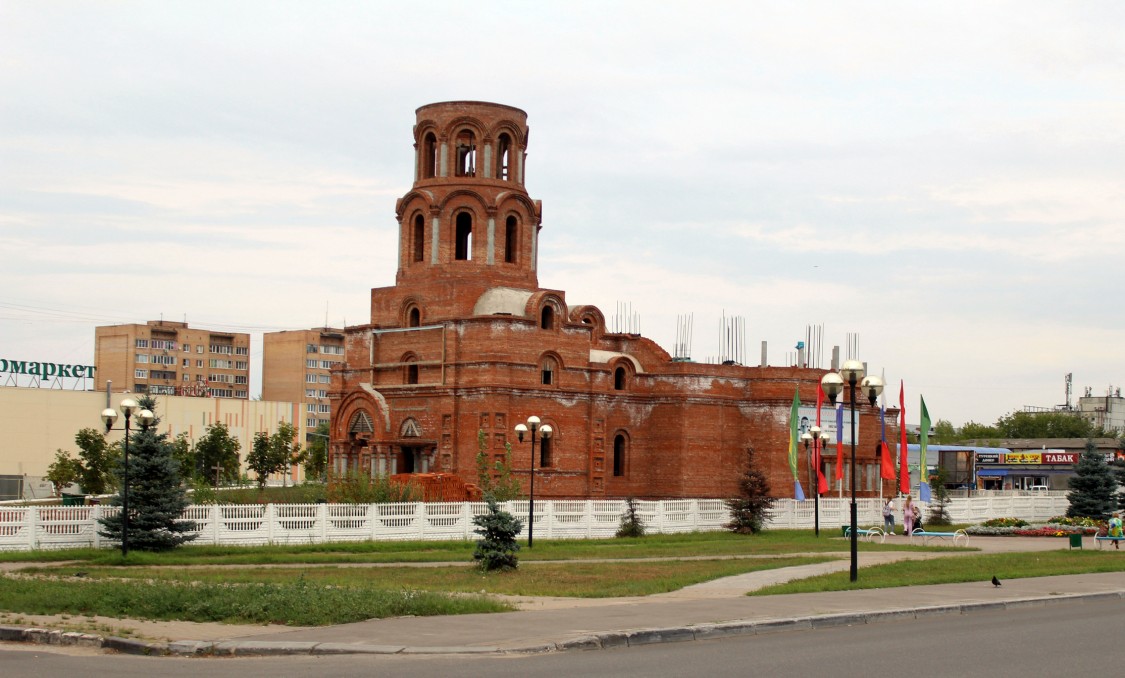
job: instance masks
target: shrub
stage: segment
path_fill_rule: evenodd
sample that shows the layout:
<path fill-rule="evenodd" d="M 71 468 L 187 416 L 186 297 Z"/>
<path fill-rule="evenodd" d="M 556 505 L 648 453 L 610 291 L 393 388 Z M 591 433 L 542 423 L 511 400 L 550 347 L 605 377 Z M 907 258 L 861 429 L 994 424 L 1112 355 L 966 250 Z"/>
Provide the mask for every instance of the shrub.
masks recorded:
<path fill-rule="evenodd" d="M 982 526 L 987 527 L 1023 527 L 1030 524 L 1020 518 L 1005 517 L 1003 518 L 998 518 L 990 519 L 981 523 Z"/>
<path fill-rule="evenodd" d="M 379 475 L 372 478 L 367 475 L 353 472 L 342 475 L 330 475 L 326 491 L 326 500 L 330 503 L 353 503 L 357 504 L 411 502 L 421 501 L 421 491 L 412 485 L 392 481 L 387 476 Z"/>

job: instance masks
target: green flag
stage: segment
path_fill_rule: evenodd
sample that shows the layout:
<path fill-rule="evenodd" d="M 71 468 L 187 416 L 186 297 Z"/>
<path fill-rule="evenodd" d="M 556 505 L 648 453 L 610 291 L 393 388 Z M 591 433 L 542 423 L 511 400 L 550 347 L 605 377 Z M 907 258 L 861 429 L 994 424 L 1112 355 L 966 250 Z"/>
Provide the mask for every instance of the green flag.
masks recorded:
<path fill-rule="evenodd" d="M 930 416 L 924 400 L 920 395 L 921 426 L 919 452 L 920 456 L 919 461 L 919 493 L 921 501 L 928 502 L 931 500 L 931 489 L 928 483 L 927 458 L 928 437 L 931 425 Z"/>
<path fill-rule="evenodd" d="M 799 402 L 799 390 L 795 390 L 794 396 L 791 409 L 790 422 L 789 463 L 794 479 L 798 481 L 798 434 Z"/>
<path fill-rule="evenodd" d="M 800 402 L 799 397 L 799 386 L 795 391 L 791 409 L 790 420 L 789 463 L 793 474 L 795 487 L 794 490 L 794 496 L 797 501 L 805 501 L 805 496 L 798 475 L 798 428 L 799 406 Z"/>

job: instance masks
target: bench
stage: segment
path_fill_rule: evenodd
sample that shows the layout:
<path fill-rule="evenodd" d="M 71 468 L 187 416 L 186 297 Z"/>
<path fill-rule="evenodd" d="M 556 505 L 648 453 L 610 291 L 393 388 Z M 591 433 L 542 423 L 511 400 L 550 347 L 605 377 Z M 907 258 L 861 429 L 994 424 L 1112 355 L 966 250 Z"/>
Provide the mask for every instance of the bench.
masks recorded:
<path fill-rule="evenodd" d="M 967 546 L 969 538 L 965 530 L 961 529 L 951 532 L 945 532 L 927 531 L 923 529 L 914 529 L 910 536 L 912 544 L 915 537 L 918 537 L 924 545 L 932 539 L 947 539 L 951 540 L 955 546 Z"/>
<path fill-rule="evenodd" d="M 865 541 L 872 542 L 877 540 L 881 543 L 885 543 L 886 533 L 880 527 L 874 527 L 870 528 L 857 528 L 856 533 L 857 537 L 862 537 Z M 851 530 L 850 525 L 844 525 L 842 529 L 844 537 L 850 537 Z"/>
<path fill-rule="evenodd" d="M 1097 534 L 1094 538 L 1096 545 L 1101 550 L 1103 542 L 1115 542 L 1115 546 L 1119 546 L 1118 542 L 1125 541 L 1125 536 L 1118 537 L 1108 536 L 1099 536 Z"/>

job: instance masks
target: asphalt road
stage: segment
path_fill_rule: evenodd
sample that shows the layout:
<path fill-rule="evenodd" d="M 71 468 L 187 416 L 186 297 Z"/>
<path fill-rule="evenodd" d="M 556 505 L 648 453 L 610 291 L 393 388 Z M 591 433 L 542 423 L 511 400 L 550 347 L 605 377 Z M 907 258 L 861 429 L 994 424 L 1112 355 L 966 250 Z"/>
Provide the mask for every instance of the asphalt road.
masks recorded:
<path fill-rule="evenodd" d="M 90 677 L 147 678 L 154 676 L 265 678 L 359 676 L 516 676 L 530 678 L 566 675 L 627 677 L 752 675 L 806 677 L 830 672 L 833 678 L 884 676 L 988 676 L 992 678 L 1040 676 L 1119 675 L 1125 607 L 1120 601 L 1098 601 L 964 615 L 943 615 L 905 621 L 729 638 L 715 641 L 674 643 L 612 650 L 579 651 L 530 656 L 345 656 L 253 658 L 150 658 L 73 650 L 55 651 L 32 645 L 0 644 L 0 675 L 5 678 Z"/>

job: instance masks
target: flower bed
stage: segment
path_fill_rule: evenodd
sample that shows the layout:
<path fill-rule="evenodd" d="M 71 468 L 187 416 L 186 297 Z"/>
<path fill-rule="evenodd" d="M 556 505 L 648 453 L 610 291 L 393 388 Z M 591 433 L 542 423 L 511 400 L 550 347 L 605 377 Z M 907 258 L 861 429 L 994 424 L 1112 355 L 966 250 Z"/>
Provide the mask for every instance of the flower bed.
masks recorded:
<path fill-rule="evenodd" d="M 1016 527 L 1008 526 L 996 526 L 976 525 L 968 527 L 966 531 L 969 535 L 986 536 L 1025 536 L 1048 537 L 1063 537 L 1075 534 L 1094 535 L 1098 528 L 1093 527 L 1048 523 L 1043 525 Z"/>

